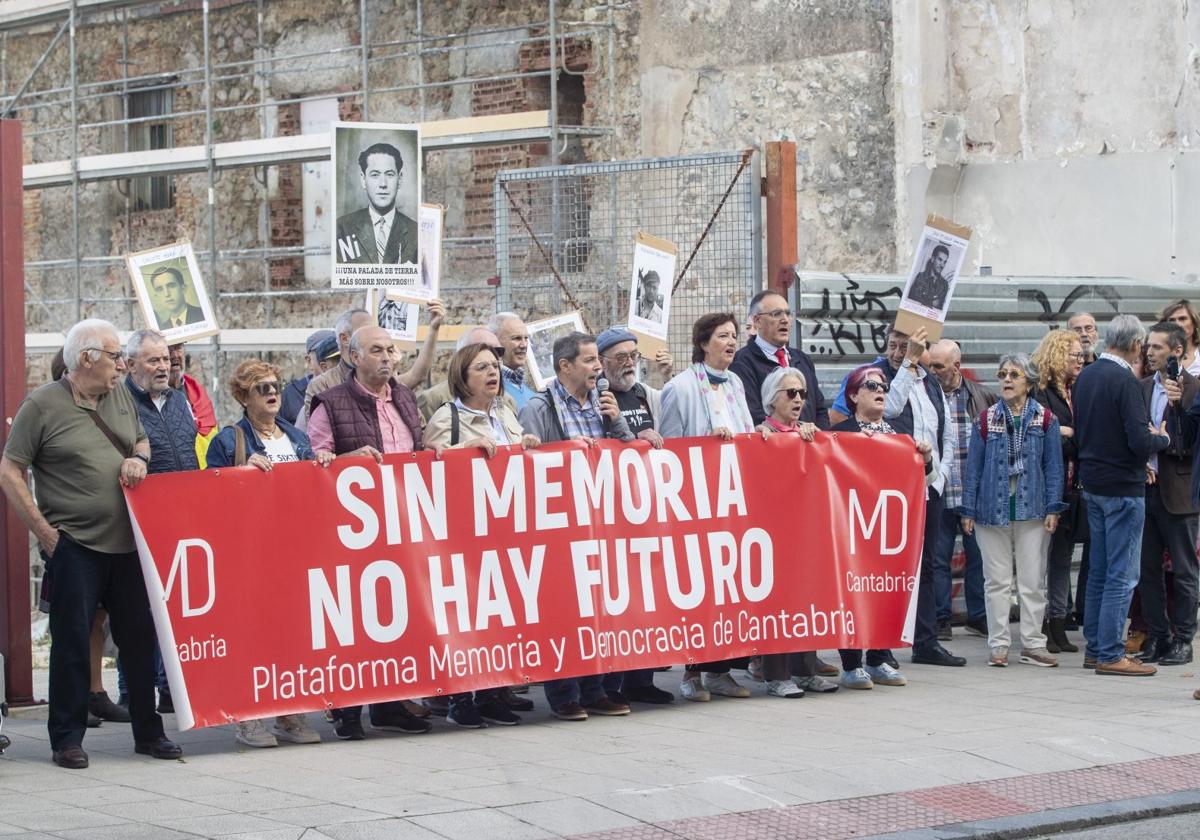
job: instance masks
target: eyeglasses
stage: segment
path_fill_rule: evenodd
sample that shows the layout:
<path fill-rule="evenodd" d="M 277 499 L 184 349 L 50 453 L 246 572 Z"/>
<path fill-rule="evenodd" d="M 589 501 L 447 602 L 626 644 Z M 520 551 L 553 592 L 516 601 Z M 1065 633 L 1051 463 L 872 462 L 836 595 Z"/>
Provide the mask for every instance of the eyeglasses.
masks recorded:
<path fill-rule="evenodd" d="M 98 347 L 89 347 L 84 350 L 99 352 L 109 357 L 113 362 L 119 362 L 123 359 L 124 355 L 121 351 L 108 351 Z"/>
<path fill-rule="evenodd" d="M 610 360 L 622 365 L 632 362 L 637 363 L 642 357 L 639 351 L 624 352 L 605 356 L 601 356 L 606 360 Z"/>
<path fill-rule="evenodd" d="M 1002 370 L 997 372 L 997 380 L 1001 381 L 1012 380 L 1014 381 L 1025 378 L 1022 372 L 1015 370 Z"/>
<path fill-rule="evenodd" d="M 783 393 L 787 395 L 788 399 L 793 400 L 798 396 L 802 399 L 807 398 L 807 390 L 803 388 L 789 388 L 785 389 L 780 389 L 777 393 Z"/>
<path fill-rule="evenodd" d="M 485 373 L 489 371 L 500 371 L 500 362 L 481 362 L 471 366 L 471 370 L 478 373 Z"/>
<path fill-rule="evenodd" d="M 793 313 L 788 309 L 781 309 L 783 308 L 758 313 L 758 315 L 778 320 L 783 319 L 790 319 Z"/>
<path fill-rule="evenodd" d="M 1075 353 L 1069 353 L 1068 358 L 1078 361 L 1085 359 L 1085 355 L 1081 352 Z"/>
<path fill-rule="evenodd" d="M 880 392 L 886 394 L 891 390 L 887 384 L 876 380 L 867 380 L 862 385 L 862 387 L 871 392 Z"/>
<path fill-rule="evenodd" d="M 281 384 L 277 381 L 263 381 L 253 385 L 253 390 L 261 396 L 265 397 L 272 394 L 281 393 Z"/>

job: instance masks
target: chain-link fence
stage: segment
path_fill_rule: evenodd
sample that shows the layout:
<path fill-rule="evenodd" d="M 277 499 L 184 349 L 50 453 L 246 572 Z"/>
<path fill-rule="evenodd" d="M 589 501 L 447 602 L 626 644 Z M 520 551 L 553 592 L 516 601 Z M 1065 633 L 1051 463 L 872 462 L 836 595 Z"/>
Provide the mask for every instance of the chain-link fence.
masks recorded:
<path fill-rule="evenodd" d="M 761 287 L 761 211 L 757 155 L 748 151 L 669 158 L 575 165 L 499 172 L 495 184 L 496 256 L 500 284 L 497 304 L 530 320 L 580 308 L 586 325 L 594 332 L 627 320 L 635 235 L 640 231 L 669 240 L 678 246 L 677 285 L 670 308 L 670 346 L 678 361 L 688 361 L 692 323 L 705 312 L 734 311 L 740 319 L 752 294 Z"/>

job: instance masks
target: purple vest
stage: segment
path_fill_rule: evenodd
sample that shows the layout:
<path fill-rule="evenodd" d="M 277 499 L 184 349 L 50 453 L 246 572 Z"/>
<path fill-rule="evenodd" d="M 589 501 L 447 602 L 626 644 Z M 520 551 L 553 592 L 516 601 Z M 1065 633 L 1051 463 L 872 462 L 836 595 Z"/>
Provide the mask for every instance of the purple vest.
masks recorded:
<path fill-rule="evenodd" d="M 382 435 L 374 398 L 356 386 L 354 379 L 350 379 L 313 397 L 312 411 L 319 405 L 325 405 L 334 439 L 334 451 L 338 456 L 369 445 L 383 452 Z M 412 436 L 415 451 L 421 448 L 422 435 L 420 417 L 414 394 L 411 390 L 393 379 L 390 383 L 391 400 Z"/>

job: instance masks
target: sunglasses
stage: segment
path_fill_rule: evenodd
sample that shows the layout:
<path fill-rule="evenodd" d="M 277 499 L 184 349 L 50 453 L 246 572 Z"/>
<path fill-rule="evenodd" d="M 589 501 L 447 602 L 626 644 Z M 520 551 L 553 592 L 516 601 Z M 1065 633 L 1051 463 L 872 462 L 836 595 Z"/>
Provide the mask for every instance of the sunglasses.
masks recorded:
<path fill-rule="evenodd" d="M 862 388 L 872 392 L 880 392 L 887 394 L 890 389 L 887 384 L 876 380 L 868 380 L 863 383 Z"/>
<path fill-rule="evenodd" d="M 1022 372 L 1014 370 L 1003 370 L 997 372 L 997 380 L 1002 381 L 1011 380 L 1015 381 L 1024 378 L 1024 374 Z"/>
<path fill-rule="evenodd" d="M 277 381 L 265 381 L 254 384 L 253 390 L 261 396 L 265 397 L 274 394 L 281 393 L 281 384 Z"/>
<path fill-rule="evenodd" d="M 806 399 L 807 395 L 807 390 L 803 388 L 788 388 L 786 389 L 781 389 L 776 393 L 783 393 L 787 395 L 788 399 L 793 400 L 798 396 L 802 399 Z"/>

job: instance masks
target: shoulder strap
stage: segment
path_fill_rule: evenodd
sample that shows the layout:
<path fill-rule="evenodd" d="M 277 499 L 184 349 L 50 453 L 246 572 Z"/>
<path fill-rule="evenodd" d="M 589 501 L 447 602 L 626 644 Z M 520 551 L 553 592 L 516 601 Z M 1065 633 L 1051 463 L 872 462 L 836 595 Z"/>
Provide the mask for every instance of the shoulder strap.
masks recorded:
<path fill-rule="evenodd" d="M 131 452 L 120 439 L 100 416 L 99 416 L 98 405 L 96 410 L 85 410 L 85 413 L 123 457 L 127 458 L 131 457 Z M 59 381 L 75 400 L 74 390 L 69 381 L 64 377 Z"/>
<path fill-rule="evenodd" d="M 458 407 L 454 402 L 450 402 L 449 405 L 451 413 L 451 433 L 450 446 L 455 446 L 459 443 L 460 431 L 460 420 Z"/>
<path fill-rule="evenodd" d="M 234 424 L 233 429 L 234 429 L 235 443 L 234 466 L 242 466 L 246 464 L 247 458 L 247 449 L 245 437 L 243 430 L 238 424 Z"/>

